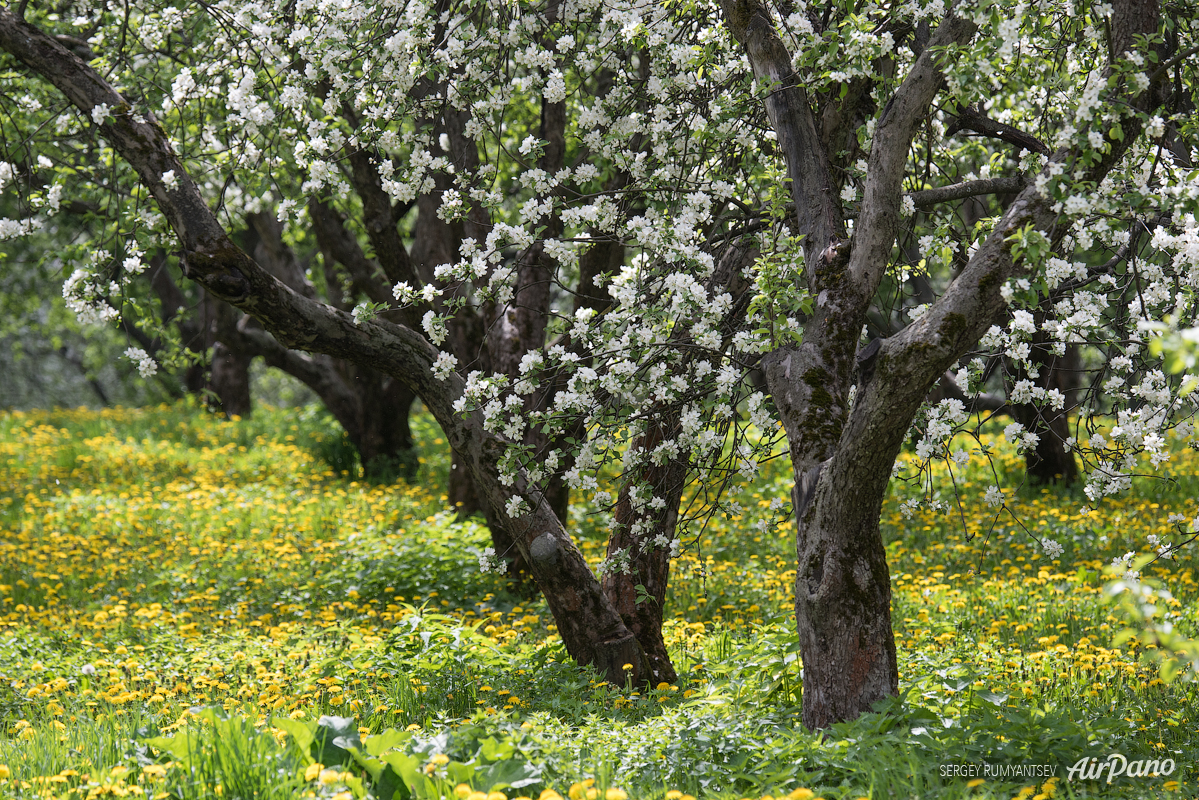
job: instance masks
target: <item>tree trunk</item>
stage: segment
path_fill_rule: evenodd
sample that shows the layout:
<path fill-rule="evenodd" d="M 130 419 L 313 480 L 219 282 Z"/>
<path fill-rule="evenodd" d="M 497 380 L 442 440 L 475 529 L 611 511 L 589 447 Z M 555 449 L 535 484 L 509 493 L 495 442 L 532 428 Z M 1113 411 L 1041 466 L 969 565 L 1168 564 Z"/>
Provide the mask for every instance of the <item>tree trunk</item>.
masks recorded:
<path fill-rule="evenodd" d="M 807 289 L 815 301 L 799 346 L 783 345 L 763 356 L 762 368 L 787 434 L 795 477 L 793 496 L 797 525 L 796 619 L 804 667 L 803 722 L 813 729 L 855 717 L 897 691 L 897 667 L 891 626 L 889 577 L 877 519 L 894 458 L 921 400 L 949 363 L 945 363 L 914 385 L 899 384 L 909 404 L 888 414 L 864 397 L 870 376 L 858 377 L 857 344 L 872 299 L 883 277 L 895 242 L 903 174 L 912 139 L 944 78 L 930 53 L 945 44 L 964 44 L 974 33 L 974 24 L 947 15 L 889 102 L 875 130 L 865 186 L 851 245 L 831 173 L 836 155 L 822 150 L 806 89 L 796 81 L 790 54 L 778 34 L 769 8 L 758 0 L 721 0 L 727 25 L 744 47 L 757 79 L 780 87 L 766 95 L 765 106 L 789 174 L 797 229 L 802 232 Z M 859 383 L 858 398 L 850 415 L 850 388 Z M 877 354 L 869 369 L 882 369 L 883 356 Z M 869 90 L 860 93 L 859 102 L 872 103 Z M 859 429 L 871 422 L 869 436 Z"/>
<path fill-rule="evenodd" d="M 1046 311 L 1037 311 L 1034 315 L 1036 330 L 1031 347 L 1030 358 L 1038 375 L 1033 379 L 1026 370 L 1018 370 L 1015 375 L 1016 380 L 1030 379 L 1037 388 L 1059 391 L 1064 399 L 1063 409 L 1055 409 L 1046 404 L 1012 404 L 1011 409 L 1013 418 L 1025 428 L 1039 436 L 1037 446 L 1025 452 L 1026 474 L 1033 485 L 1061 484 L 1071 485 L 1078 481 L 1078 468 L 1074 457 L 1064 444 L 1070 435 L 1068 417 L 1076 376 L 1070 369 L 1069 352 L 1062 356 L 1055 356 L 1050 350 L 1052 343 L 1042 327 L 1047 317 Z"/>
<path fill-rule="evenodd" d="M 890 578 L 879 525 L 882 498 L 895 454 L 876 453 L 877 464 L 857 464 L 855 480 L 820 480 L 813 501 L 799 517 L 797 543 L 798 565 L 795 589 L 795 611 L 803 664 L 803 724 L 810 729 L 820 729 L 842 720 L 851 719 L 898 691 L 898 672 L 892 624 Z M 796 507 L 803 508 L 802 480 L 797 476 Z"/>
<path fill-rule="evenodd" d="M 629 451 L 643 457 L 639 465 L 632 468 L 620 492 L 607 549 L 608 562 L 628 560 L 628 570 L 613 568 L 603 574 L 602 584 L 604 591 L 640 644 L 648 660 L 652 684 L 673 683 L 678 679 L 662 635 L 663 615 L 670 569 L 671 551 L 687 467 L 681 459 L 671 458 L 659 466 L 648 459 L 649 454 L 661 441 L 678 436 L 678 421 L 675 413 L 664 420 L 652 419 L 646 432 L 629 443 Z M 653 497 L 665 500 L 665 506 L 656 510 L 648 504 Z"/>
<path fill-rule="evenodd" d="M 415 479 L 419 465 L 410 428 L 409 417 L 415 394 L 397 380 L 374 370 L 357 368 L 357 379 L 351 383 L 357 391 L 360 407 L 360 421 L 357 444 L 364 475 L 369 480 L 388 481 L 398 477 L 410 482 Z"/>
<path fill-rule="evenodd" d="M 219 341 L 214 343 L 209 382 L 209 387 L 216 397 L 222 412 L 230 417 L 236 416 L 246 418 L 251 415 L 252 405 L 250 389 L 249 370 L 253 357 Z"/>

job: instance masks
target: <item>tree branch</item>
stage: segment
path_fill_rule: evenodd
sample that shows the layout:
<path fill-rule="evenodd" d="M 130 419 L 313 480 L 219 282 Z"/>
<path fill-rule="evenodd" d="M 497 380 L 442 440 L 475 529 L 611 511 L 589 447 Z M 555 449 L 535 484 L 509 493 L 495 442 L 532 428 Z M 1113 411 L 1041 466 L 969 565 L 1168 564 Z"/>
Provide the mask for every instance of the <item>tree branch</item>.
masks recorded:
<path fill-rule="evenodd" d="M 945 136 L 949 137 L 961 131 L 966 130 L 984 136 L 1004 141 L 1015 146 L 1020 150 L 1028 150 L 1046 155 L 1050 154 L 1051 150 L 1048 146 L 1035 137 L 1011 126 L 993 120 L 974 108 L 967 106 L 958 110 L 945 132 Z"/>
<path fill-rule="evenodd" d="M 925 209 L 937 204 L 981 195 L 1014 193 L 1023 189 L 1028 184 L 1022 175 L 1012 177 L 1001 177 L 969 181 L 931 189 L 913 192 L 909 194 L 918 209 Z"/>
<path fill-rule="evenodd" d="M 869 302 L 886 268 L 900 220 L 902 181 L 911 143 L 932 102 L 943 83 L 944 76 L 939 63 L 946 46 L 966 44 L 978 26 L 951 14 L 941 21 L 928 46 L 917 60 L 884 109 L 876 125 L 859 217 L 855 227 L 855 234 L 849 268 L 851 278 Z"/>
<path fill-rule="evenodd" d="M 815 270 L 823 254 L 845 238 L 844 222 L 829 170 L 827 154 L 823 150 L 805 89 L 798 84 L 787 49 L 776 31 L 770 12 L 760 0 L 720 0 L 726 23 L 733 35 L 743 46 L 755 75 L 770 90 L 764 99 L 768 116 L 776 133 L 778 146 L 786 161 L 799 231 L 805 236 L 803 244 L 810 286 L 816 289 L 820 282 Z"/>

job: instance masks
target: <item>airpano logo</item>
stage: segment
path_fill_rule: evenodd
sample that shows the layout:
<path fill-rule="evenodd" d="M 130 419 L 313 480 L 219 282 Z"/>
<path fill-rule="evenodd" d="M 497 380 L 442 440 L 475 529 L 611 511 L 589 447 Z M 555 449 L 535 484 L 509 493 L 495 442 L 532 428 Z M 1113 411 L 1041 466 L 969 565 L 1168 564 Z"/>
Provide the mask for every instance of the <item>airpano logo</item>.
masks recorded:
<path fill-rule="evenodd" d="M 1106 776 L 1106 783 L 1110 784 L 1118 777 L 1146 777 L 1169 776 L 1175 771 L 1176 766 L 1173 759 L 1150 759 L 1129 761 L 1123 754 L 1113 753 L 1104 758 L 1098 757 L 1083 757 L 1068 769 L 1067 777 L 1068 781 L 1083 780 L 1100 780 Z"/>

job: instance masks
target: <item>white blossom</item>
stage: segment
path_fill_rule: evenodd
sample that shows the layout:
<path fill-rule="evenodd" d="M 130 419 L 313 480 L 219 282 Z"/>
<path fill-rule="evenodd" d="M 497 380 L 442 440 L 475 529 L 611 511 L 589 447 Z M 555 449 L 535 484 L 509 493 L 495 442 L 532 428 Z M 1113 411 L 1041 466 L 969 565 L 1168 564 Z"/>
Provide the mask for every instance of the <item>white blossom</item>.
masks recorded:
<path fill-rule="evenodd" d="M 458 362 L 456 357 L 450 353 L 440 352 L 433 366 L 433 373 L 436 378 L 441 381 L 446 380 L 456 367 Z"/>
<path fill-rule="evenodd" d="M 130 347 L 125 350 L 125 356 L 136 364 L 139 374 L 144 378 L 152 377 L 157 372 L 158 366 L 154 359 L 143 349 L 136 347 Z"/>

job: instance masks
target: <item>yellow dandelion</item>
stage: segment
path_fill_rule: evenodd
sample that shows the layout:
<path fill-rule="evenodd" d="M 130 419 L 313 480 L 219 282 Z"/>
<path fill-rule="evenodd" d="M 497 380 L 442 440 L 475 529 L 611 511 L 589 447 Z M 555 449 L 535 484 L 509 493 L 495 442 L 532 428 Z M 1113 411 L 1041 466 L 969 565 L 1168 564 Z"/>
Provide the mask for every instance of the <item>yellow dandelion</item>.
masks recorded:
<path fill-rule="evenodd" d="M 161 764 L 150 764 L 143 767 L 142 772 L 149 782 L 154 782 L 164 777 L 166 773 L 166 767 Z"/>

